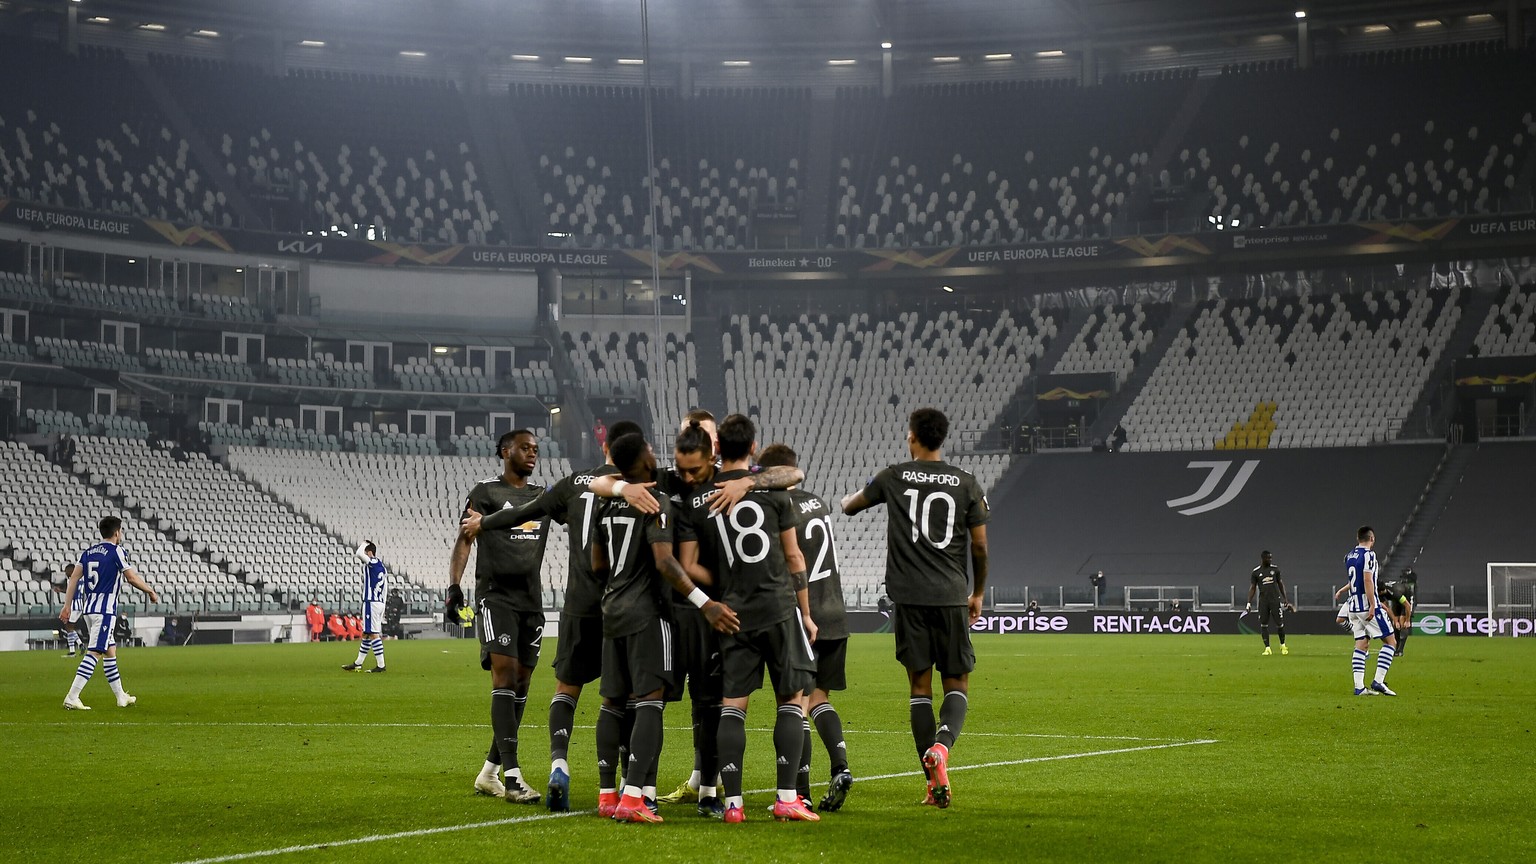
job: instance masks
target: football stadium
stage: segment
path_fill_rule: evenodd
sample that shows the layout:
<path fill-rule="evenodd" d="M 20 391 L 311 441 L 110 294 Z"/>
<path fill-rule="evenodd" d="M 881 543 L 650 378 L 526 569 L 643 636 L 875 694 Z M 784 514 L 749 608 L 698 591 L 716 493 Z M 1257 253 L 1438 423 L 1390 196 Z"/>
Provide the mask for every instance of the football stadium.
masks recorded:
<path fill-rule="evenodd" d="M 610 860 L 725 861 L 1469 861 L 1536 861 L 1529 816 L 1536 676 L 1536 0 L 0 0 L 0 765 L 0 860 L 113 862 Z"/>

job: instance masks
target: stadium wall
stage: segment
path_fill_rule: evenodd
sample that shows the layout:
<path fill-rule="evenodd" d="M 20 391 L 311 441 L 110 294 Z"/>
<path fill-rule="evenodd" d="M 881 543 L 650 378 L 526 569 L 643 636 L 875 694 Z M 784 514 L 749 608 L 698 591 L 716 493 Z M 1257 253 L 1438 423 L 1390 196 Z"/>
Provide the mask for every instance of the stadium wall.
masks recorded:
<path fill-rule="evenodd" d="M 991 504 L 992 583 L 999 586 L 1086 586 L 1089 575 L 1102 568 L 1110 586 L 1104 604 L 1120 605 L 1123 585 L 1199 586 L 1203 602 L 1221 601 L 1235 585 L 1240 603 L 1262 550 L 1271 549 L 1289 587 L 1312 586 L 1307 598 L 1342 579 L 1342 558 L 1353 545 L 1356 526 L 1371 524 L 1385 548 L 1410 514 L 1443 450 L 1438 443 L 1361 448 L 1180 453 L 1065 453 L 1023 459 L 1015 483 L 1004 478 L 1005 493 Z"/>
<path fill-rule="evenodd" d="M 1436 583 L 1485 584 L 1487 562 L 1536 562 L 1536 533 L 1532 524 L 1531 490 L 1536 489 L 1536 441 L 1487 441 L 1473 446 L 1473 455 L 1421 551 L 1411 563 L 1423 586 L 1428 579 Z"/>

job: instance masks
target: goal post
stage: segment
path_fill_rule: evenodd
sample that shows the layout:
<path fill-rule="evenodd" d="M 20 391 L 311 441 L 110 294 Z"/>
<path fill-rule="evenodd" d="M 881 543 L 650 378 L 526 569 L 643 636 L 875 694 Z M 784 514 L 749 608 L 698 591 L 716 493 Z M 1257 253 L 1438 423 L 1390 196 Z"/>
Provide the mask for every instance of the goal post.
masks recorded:
<path fill-rule="evenodd" d="M 1486 564 L 1488 614 L 1490 621 L 1516 617 L 1529 618 L 1536 617 L 1536 563 L 1491 563 Z M 1499 631 L 1496 625 L 1490 635 Z"/>

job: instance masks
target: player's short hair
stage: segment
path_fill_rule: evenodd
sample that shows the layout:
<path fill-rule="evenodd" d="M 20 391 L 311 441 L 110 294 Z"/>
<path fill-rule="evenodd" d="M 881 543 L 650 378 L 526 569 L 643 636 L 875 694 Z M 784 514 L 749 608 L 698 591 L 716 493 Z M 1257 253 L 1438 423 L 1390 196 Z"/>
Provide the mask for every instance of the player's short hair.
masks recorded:
<path fill-rule="evenodd" d="M 909 430 L 923 447 L 929 450 L 939 450 L 946 438 L 949 427 L 948 418 L 936 408 L 921 408 L 912 412 L 909 419 Z"/>
<path fill-rule="evenodd" d="M 684 421 L 685 425 L 690 422 L 696 422 L 700 423 L 709 422 L 716 422 L 716 418 L 710 411 L 700 408 L 696 408 L 689 411 L 685 416 Z"/>
<path fill-rule="evenodd" d="M 611 440 L 630 434 L 639 434 L 643 435 L 643 429 L 638 423 L 628 420 L 621 420 L 615 422 L 612 426 L 608 427 L 609 432 L 607 437 Z"/>
<path fill-rule="evenodd" d="M 1261 552 L 1261 557 L 1268 557 L 1272 556 L 1271 551 L 1266 549 Z"/>
<path fill-rule="evenodd" d="M 697 453 L 707 456 L 713 456 L 713 443 L 708 433 L 701 425 L 702 421 L 693 419 L 688 419 L 684 427 L 676 437 L 674 446 L 677 453 L 688 455 Z"/>
<path fill-rule="evenodd" d="M 749 418 L 741 414 L 733 414 L 728 416 L 719 424 L 718 433 L 719 448 L 721 460 L 734 461 L 743 459 L 750 455 L 752 445 L 756 438 L 756 427 Z"/>
<path fill-rule="evenodd" d="M 377 550 L 376 545 L 370 542 L 365 545 L 364 549 L 367 553 L 371 555 L 376 554 Z"/>
<path fill-rule="evenodd" d="M 521 428 L 512 430 L 501 435 L 497 442 L 496 453 L 498 459 L 504 458 L 504 453 L 513 443 L 519 435 L 527 435 L 534 438 L 534 434 L 531 430 L 524 428 Z"/>
<path fill-rule="evenodd" d="M 1363 542 L 1374 537 L 1374 531 L 1370 526 L 1366 525 L 1358 528 L 1357 533 L 1357 541 Z"/>
<path fill-rule="evenodd" d="M 785 443 L 773 443 L 760 452 L 757 463 L 763 468 L 780 467 L 778 466 L 798 467 L 797 453 Z"/>
<path fill-rule="evenodd" d="M 623 475 L 629 475 L 646 452 L 647 444 L 643 435 L 636 433 L 631 433 L 620 436 L 609 443 L 609 455 L 615 466 Z"/>
<path fill-rule="evenodd" d="M 99 534 L 102 539 L 108 539 L 116 535 L 122 527 L 122 521 L 119 517 L 113 516 L 108 516 L 100 520 L 98 526 Z"/>

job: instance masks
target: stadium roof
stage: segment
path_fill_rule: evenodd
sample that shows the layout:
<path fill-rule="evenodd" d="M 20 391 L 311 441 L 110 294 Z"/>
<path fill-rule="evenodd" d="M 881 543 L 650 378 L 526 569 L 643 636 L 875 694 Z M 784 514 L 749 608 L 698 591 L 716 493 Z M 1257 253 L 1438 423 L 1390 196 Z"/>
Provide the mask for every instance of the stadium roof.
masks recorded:
<path fill-rule="evenodd" d="M 1415 21 L 1490 13 L 1501 17 L 1511 8 L 1507 0 L 1144 0 L 649 0 L 652 46 L 654 56 L 714 58 L 726 54 L 753 57 L 878 57 L 881 42 L 892 42 L 895 52 L 1048 50 L 1149 42 L 1233 38 L 1294 28 L 1296 11 L 1304 10 L 1317 29 L 1368 25 L 1409 26 Z M 32 10 L 54 13 L 73 5 L 81 17 L 104 16 L 126 27 L 152 21 L 184 33 L 206 28 L 236 39 L 258 37 L 489 53 L 638 53 L 641 43 L 640 0 L 229 0 L 10 0 L 13 13 Z M 1520 7 L 1530 7 L 1533 0 L 1516 0 Z"/>

